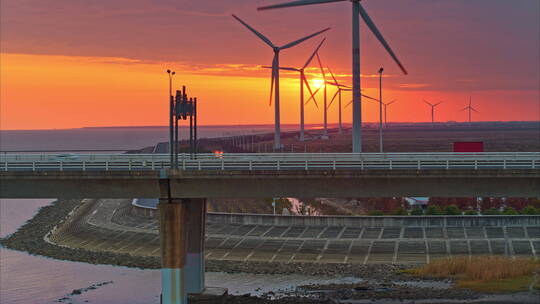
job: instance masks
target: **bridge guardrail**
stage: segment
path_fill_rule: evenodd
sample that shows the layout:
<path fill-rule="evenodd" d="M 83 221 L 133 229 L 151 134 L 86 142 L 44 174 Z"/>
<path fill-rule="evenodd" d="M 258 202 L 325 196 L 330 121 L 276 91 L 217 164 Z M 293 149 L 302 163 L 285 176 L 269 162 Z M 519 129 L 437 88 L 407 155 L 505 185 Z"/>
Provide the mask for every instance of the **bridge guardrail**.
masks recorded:
<path fill-rule="evenodd" d="M 470 153 L 443 153 L 290 153 L 222 153 L 216 154 L 212 153 L 198 154 L 194 157 L 189 154 L 179 154 L 180 169 L 187 170 L 341 170 L 415 170 L 444 169 L 448 170 L 459 169 L 533 169 L 540 168 L 540 152 L 492 152 Z M 102 171 L 125 170 L 153 170 L 169 167 L 169 154 L 10 154 L 0 154 L 0 166 L 3 171 L 83 171 L 98 170 Z"/>

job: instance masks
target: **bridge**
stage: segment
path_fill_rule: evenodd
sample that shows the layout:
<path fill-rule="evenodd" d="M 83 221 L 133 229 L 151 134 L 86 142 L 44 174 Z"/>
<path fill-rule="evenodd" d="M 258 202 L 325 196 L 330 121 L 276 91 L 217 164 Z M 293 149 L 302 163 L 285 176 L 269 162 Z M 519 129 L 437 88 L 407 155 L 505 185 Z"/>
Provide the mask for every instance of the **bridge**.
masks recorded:
<path fill-rule="evenodd" d="M 473 196 L 507 196 L 540 197 L 540 152 L 516 153 L 361 153 L 306 154 L 302 153 L 242 154 L 217 153 L 192 155 L 180 154 L 178 168 L 171 168 L 168 154 L 0 154 L 0 198 L 159 198 L 159 226 L 162 267 L 162 289 L 163 303 L 187 304 L 188 294 L 197 295 L 205 292 L 204 273 L 204 243 L 207 197 L 255 198 L 282 197 L 361 197 L 428 196 L 456 197 Z"/>
<path fill-rule="evenodd" d="M 163 154 L 0 154 L 0 197 L 11 198 L 41 198 L 46 197 L 87 198 L 159 198 L 163 192 L 159 181 L 168 180 L 167 187 L 173 197 L 205 198 L 209 197 L 264 198 L 276 196 L 327 197 L 443 196 L 448 197 L 481 196 L 538 196 L 540 192 L 540 152 L 511 152 L 507 153 L 336 153 L 296 153 L 240 154 L 216 153 L 191 155 L 180 154 L 178 169 L 170 169 L 169 155 Z"/>

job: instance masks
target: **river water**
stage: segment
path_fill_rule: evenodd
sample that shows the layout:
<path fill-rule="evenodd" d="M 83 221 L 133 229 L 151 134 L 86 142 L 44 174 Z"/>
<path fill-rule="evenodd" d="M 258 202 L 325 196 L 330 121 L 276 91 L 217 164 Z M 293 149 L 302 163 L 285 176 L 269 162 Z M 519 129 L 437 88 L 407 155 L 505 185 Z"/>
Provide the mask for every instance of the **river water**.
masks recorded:
<path fill-rule="evenodd" d="M 0 248 L 0 303 L 5 304 L 82 303 L 139 304 L 159 303 L 160 285 L 160 270 L 145 270 L 105 265 L 94 265 L 83 263 L 56 260 L 40 256 L 34 256 L 21 252 Z M 0 131 L 2 150 L 107 149 L 117 149 L 138 148 L 151 145 L 160 140 L 166 140 L 166 131 L 155 129 L 146 130 L 117 128 L 119 129 L 96 129 L 29 131 Z M 207 286 L 215 286 L 228 288 L 230 294 L 241 294 L 250 293 L 254 295 L 273 290 L 289 290 L 298 285 L 317 283 L 344 282 L 358 281 L 351 278 L 342 278 L 338 280 L 317 278 L 298 275 L 265 275 L 243 274 L 206 273 Z M 5 237 L 14 232 L 37 212 L 40 207 L 50 204 L 52 199 L 1 199 L 0 204 L 0 237 Z M 219 129 L 208 129 L 205 135 L 209 137 L 215 136 L 249 134 L 260 132 L 267 127 L 243 129 L 239 128 Z M 72 295 L 73 290 L 83 290 L 80 294 Z M 94 289 L 85 289 L 102 283 L 106 283 Z"/>

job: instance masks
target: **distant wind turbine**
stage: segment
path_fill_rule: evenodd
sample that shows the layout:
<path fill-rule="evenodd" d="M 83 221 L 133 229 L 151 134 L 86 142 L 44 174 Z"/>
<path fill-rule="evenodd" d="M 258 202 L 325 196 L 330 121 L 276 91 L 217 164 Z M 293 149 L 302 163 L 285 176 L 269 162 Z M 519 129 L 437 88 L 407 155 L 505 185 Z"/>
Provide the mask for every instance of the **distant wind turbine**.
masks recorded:
<path fill-rule="evenodd" d="M 323 124 L 324 126 L 322 139 L 327 139 L 328 137 L 327 124 L 327 113 L 328 109 L 327 102 L 327 83 L 326 76 L 318 51 L 316 54 L 317 59 L 323 78 L 324 99 L 323 106 Z"/>
<path fill-rule="evenodd" d="M 339 83 L 330 69 L 328 68 L 329 71 L 334 81 L 333 83 L 329 82 L 327 83 L 334 86 L 338 89 L 330 101 L 329 105 L 328 103 L 328 107 L 329 109 L 336 97 L 337 95 L 338 97 L 338 114 L 339 130 L 339 134 L 343 134 L 342 121 L 342 91 L 352 91 L 352 90 L 349 86 L 343 85 Z"/>
<path fill-rule="evenodd" d="M 250 26 L 237 16 L 233 14 L 232 16 L 243 25 L 252 32 L 264 42 L 274 50 L 274 56 L 272 64 L 271 86 L 270 93 L 270 106 L 272 101 L 272 94 L 275 93 L 275 122 L 274 145 L 274 149 L 281 149 L 280 132 L 280 125 L 279 80 L 279 52 L 285 49 L 290 48 L 302 42 L 320 34 L 330 29 L 331 28 L 327 28 L 282 46 L 277 46 L 272 43 L 269 39 L 259 32 Z"/>
<path fill-rule="evenodd" d="M 325 41 L 325 37 L 317 47 L 311 55 L 306 62 L 301 68 L 285 67 L 279 67 L 280 71 L 281 70 L 295 71 L 300 73 L 300 131 L 299 140 L 304 142 L 305 138 L 304 117 L 304 84 L 310 92 L 311 97 L 308 102 L 312 99 L 317 107 L 318 107 L 317 103 L 314 97 L 314 93 L 312 91 L 305 75 L 305 68 L 307 68 L 313 59 L 315 55 Z M 267 68 L 273 68 L 271 67 L 264 67 Z"/>
<path fill-rule="evenodd" d="M 407 72 L 382 35 L 372 20 L 358 0 L 349 0 L 352 4 L 352 54 L 353 88 L 353 125 L 352 148 L 352 152 L 357 153 L 362 152 L 361 127 L 362 129 L 361 104 L 360 67 L 360 21 L 360 15 L 366 24 L 383 46 L 404 73 L 407 74 Z M 298 0 L 269 6 L 259 7 L 258 10 L 263 10 L 299 6 L 337 2 L 341 2 L 346 0 Z"/>
<path fill-rule="evenodd" d="M 384 124 L 386 128 L 387 125 L 387 107 L 392 104 L 396 102 L 397 100 L 395 99 L 387 103 L 382 103 L 384 107 Z"/>
<path fill-rule="evenodd" d="M 434 104 L 424 99 L 424 102 L 430 106 L 431 108 L 431 112 L 432 124 L 434 124 L 434 117 L 435 107 L 441 104 L 442 102 L 443 101 Z"/>
<path fill-rule="evenodd" d="M 477 113 L 480 113 L 477 110 L 472 107 L 472 97 L 470 97 L 469 105 L 466 107 L 460 110 L 461 111 L 468 110 L 468 121 L 470 125 L 472 121 L 471 118 L 471 111 L 473 111 Z"/>

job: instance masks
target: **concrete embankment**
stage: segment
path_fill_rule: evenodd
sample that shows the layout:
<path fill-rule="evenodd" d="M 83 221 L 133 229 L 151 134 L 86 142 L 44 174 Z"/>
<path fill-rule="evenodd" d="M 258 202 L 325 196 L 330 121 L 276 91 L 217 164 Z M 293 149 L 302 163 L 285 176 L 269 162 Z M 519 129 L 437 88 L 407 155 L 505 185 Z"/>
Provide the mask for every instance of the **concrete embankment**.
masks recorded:
<path fill-rule="evenodd" d="M 55 245 L 45 240 L 45 237 L 52 231 L 58 229 L 57 224 L 69 222 L 71 218 L 76 218 L 80 215 L 76 211 L 82 212 L 87 211 L 84 204 L 81 200 L 58 200 L 48 206 L 41 208 L 37 214 L 14 233 L 0 240 L 0 244 L 7 248 L 27 252 L 31 254 L 45 256 L 63 260 L 83 262 L 94 264 L 105 264 L 143 268 L 159 268 L 159 259 L 155 257 L 148 257 L 134 256 L 127 254 L 123 254 L 107 252 L 98 252 L 76 248 L 71 248 Z M 67 217 L 71 214 L 73 217 Z"/>
<path fill-rule="evenodd" d="M 208 271 L 254 272 L 259 273 L 293 273 L 320 269 L 325 273 L 360 273 L 369 272 L 369 264 L 391 264 L 396 265 L 429 263 L 432 259 L 458 255 L 497 254 L 515 256 L 537 256 L 540 252 L 540 216 L 471 216 L 397 217 L 278 216 L 268 215 L 208 213 L 205 256 Z M 74 200 L 57 202 L 43 209 L 16 233 L 1 242 L 7 247 L 61 259 L 156 269 L 160 266 L 159 253 L 159 241 L 157 219 L 135 212 L 130 200 Z"/>

